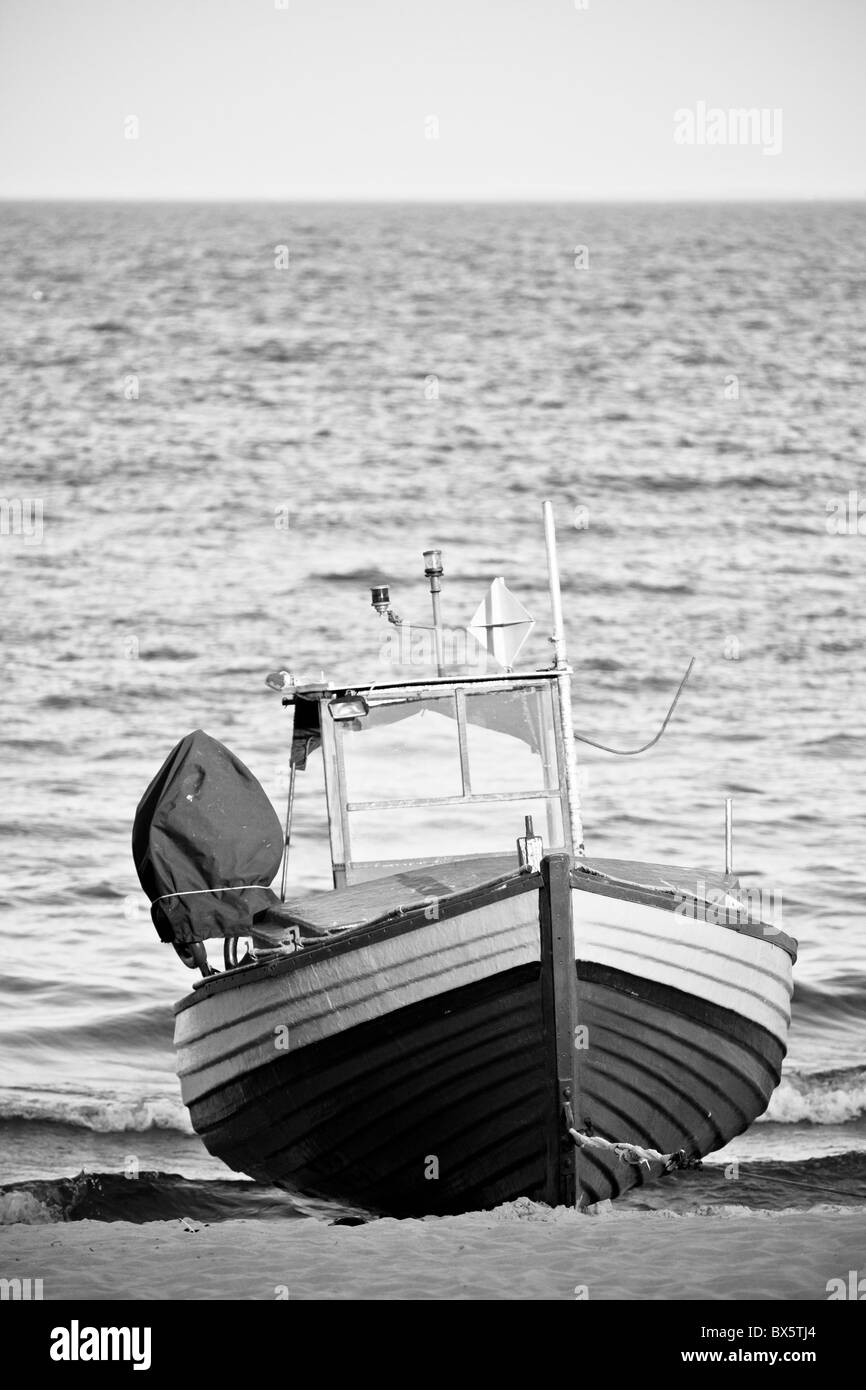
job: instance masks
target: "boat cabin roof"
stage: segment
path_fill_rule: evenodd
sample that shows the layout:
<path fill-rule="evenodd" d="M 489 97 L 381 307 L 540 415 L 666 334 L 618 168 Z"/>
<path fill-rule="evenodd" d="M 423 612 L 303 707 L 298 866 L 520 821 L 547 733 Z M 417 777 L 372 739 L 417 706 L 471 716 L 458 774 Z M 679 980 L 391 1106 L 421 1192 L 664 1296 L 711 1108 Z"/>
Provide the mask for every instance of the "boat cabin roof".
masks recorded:
<path fill-rule="evenodd" d="M 563 674 L 573 674 L 570 667 L 518 671 L 488 672 L 481 674 L 474 674 L 454 672 L 438 676 L 430 676 L 409 680 L 396 680 L 346 683 L 314 682 L 293 685 L 284 695 L 282 704 L 287 706 L 299 700 L 319 702 L 342 696 L 366 692 L 411 692 L 423 688 L 482 685 L 495 685 L 500 686 L 519 685 L 528 680 L 555 680 Z"/>

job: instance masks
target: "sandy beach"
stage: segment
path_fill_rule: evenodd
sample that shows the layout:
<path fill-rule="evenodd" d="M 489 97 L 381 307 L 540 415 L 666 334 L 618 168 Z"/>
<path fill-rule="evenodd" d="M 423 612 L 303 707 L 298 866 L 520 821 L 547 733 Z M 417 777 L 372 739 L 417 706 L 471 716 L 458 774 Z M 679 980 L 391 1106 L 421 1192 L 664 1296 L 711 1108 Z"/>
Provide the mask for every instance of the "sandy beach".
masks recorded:
<path fill-rule="evenodd" d="M 134 1224 L 86 1221 L 61 1225 L 7 1226 L 0 1239 L 0 1258 L 4 1277 L 43 1278 L 44 1299 L 219 1300 L 321 1299 L 642 1300 L 765 1300 L 826 1301 L 828 1281 L 866 1267 L 866 1212 L 832 1207 L 804 1212 L 760 1213 L 732 1207 L 698 1215 L 606 1211 L 595 1217 L 544 1208 L 523 1200 L 488 1213 L 414 1221 L 383 1220 L 356 1227 L 331 1226 L 314 1220 L 270 1222 L 236 1220 L 210 1225 L 181 1221 Z"/>

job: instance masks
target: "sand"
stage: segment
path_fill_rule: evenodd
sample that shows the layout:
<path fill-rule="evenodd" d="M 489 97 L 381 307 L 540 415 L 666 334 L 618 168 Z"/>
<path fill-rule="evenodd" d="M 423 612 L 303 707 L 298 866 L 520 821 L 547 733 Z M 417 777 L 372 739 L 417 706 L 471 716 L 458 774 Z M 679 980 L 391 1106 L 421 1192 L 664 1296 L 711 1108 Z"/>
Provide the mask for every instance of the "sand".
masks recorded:
<path fill-rule="evenodd" d="M 761 1214 L 741 1208 L 713 1208 L 711 1213 L 686 1215 L 608 1210 L 596 1217 L 542 1208 L 522 1199 L 494 1212 L 414 1221 L 383 1220 L 357 1227 L 331 1226 L 315 1220 L 236 1220 L 207 1225 L 180 1220 L 140 1225 L 88 1221 L 59 1225 L 11 1225 L 0 1230 L 0 1277 L 43 1278 L 44 1299 L 390 1299 L 557 1300 L 664 1299 L 827 1300 L 827 1281 L 866 1269 L 866 1211 L 834 1208 Z"/>

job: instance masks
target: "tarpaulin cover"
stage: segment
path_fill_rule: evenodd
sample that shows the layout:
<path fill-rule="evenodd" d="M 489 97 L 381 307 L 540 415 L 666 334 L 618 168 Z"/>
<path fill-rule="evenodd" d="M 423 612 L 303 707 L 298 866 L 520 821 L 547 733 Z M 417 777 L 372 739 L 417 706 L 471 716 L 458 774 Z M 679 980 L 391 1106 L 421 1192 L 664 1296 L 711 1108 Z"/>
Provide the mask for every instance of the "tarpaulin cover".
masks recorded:
<path fill-rule="evenodd" d="M 199 729 L 178 742 L 141 799 L 134 821 L 132 847 L 139 879 L 152 904 L 151 917 L 162 941 L 184 943 L 248 933 L 256 916 L 279 902 L 268 886 L 278 871 L 283 849 L 283 830 L 269 799 L 251 771 L 222 744 Z M 229 889 L 218 892 L 200 890 Z"/>

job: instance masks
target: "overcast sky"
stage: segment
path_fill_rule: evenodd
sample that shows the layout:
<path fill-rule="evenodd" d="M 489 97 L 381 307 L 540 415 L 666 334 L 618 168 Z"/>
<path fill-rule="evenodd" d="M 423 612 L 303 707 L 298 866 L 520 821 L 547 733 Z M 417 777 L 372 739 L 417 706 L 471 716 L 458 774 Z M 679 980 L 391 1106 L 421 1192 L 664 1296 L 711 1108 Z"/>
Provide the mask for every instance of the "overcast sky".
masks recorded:
<path fill-rule="evenodd" d="M 315 198 L 472 198 L 863 197 L 866 193 L 866 0 L 588 0 L 584 10 L 572 0 L 284 0 L 216 0 L 0 0 L 0 197 Z M 708 107 L 781 110 L 781 151 L 765 155 L 761 144 L 676 144 L 674 112 Z"/>

